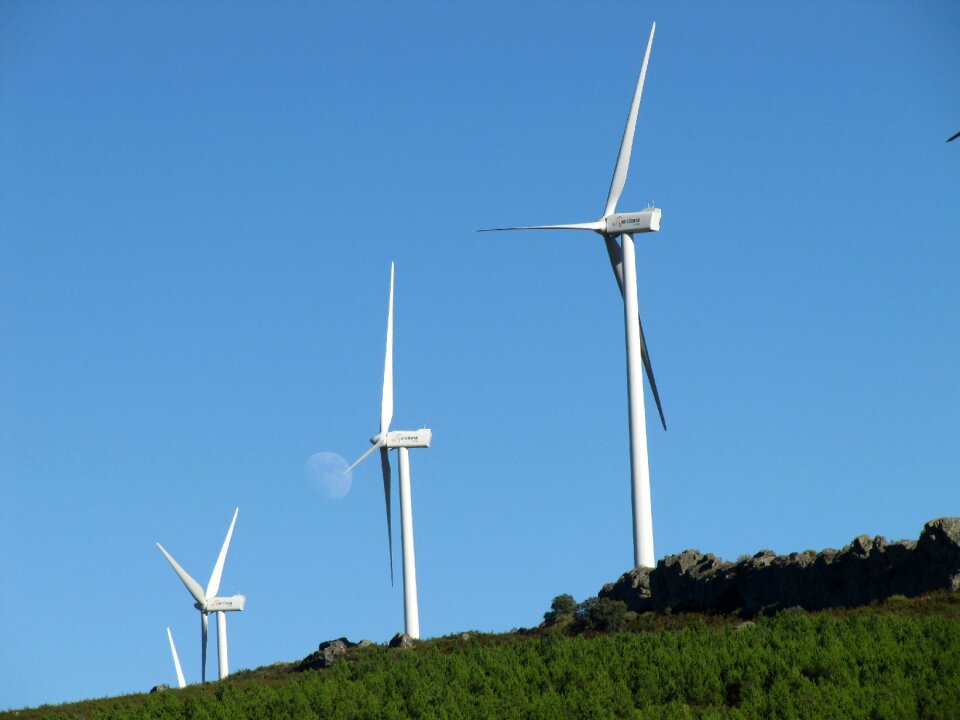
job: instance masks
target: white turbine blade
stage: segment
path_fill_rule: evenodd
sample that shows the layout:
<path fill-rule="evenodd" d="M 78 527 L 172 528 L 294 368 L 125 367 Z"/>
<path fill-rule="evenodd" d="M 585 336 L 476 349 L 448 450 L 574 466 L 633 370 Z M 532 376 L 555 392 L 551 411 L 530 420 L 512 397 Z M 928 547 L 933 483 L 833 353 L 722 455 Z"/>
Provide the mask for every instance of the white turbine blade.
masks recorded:
<path fill-rule="evenodd" d="M 593 221 L 595 222 L 568 224 L 542 225 L 538 226 L 527 226 L 480 229 L 476 232 L 506 231 L 519 230 L 546 230 L 551 229 L 574 230 L 583 230 L 602 231 L 605 227 L 603 221 Z"/>
<path fill-rule="evenodd" d="M 356 461 L 349 467 L 344 471 L 344 475 L 345 474 L 349 473 L 378 448 L 383 446 L 383 441 L 381 440 L 376 443 L 368 450 Z"/>
<path fill-rule="evenodd" d="M 636 123 L 645 77 L 656 26 L 655 21 L 652 26 L 642 65 L 623 136 L 604 213 L 604 217 L 613 213 L 624 187 L 629 166 Z"/>
<path fill-rule="evenodd" d="M 389 429 L 389 425 L 392 419 L 394 404 L 393 381 L 393 310 L 394 288 L 394 264 L 391 262 L 391 277 L 388 314 L 385 357 L 380 424 L 380 435 L 385 436 Z"/>
<path fill-rule="evenodd" d="M 391 468 L 389 463 L 388 450 L 385 446 L 380 449 L 381 463 L 385 501 L 388 539 L 388 546 L 390 561 L 390 566 L 391 586 L 393 586 L 394 580 L 394 576 L 392 546 L 392 525 L 391 502 Z"/>
<path fill-rule="evenodd" d="M 168 626 L 167 632 L 171 651 L 177 675 L 179 687 L 182 689 L 186 686 L 185 680 L 170 629 Z"/>
<path fill-rule="evenodd" d="M 239 509 L 237 508 L 230 525 L 227 534 L 208 584 L 206 592 L 206 598 L 214 598 L 218 593 L 225 561 L 229 546 L 232 536 Z"/>
<path fill-rule="evenodd" d="M 205 596 L 201 587 L 174 559 L 159 543 L 155 543 L 166 558 L 190 593 L 201 606 L 205 606 Z"/>

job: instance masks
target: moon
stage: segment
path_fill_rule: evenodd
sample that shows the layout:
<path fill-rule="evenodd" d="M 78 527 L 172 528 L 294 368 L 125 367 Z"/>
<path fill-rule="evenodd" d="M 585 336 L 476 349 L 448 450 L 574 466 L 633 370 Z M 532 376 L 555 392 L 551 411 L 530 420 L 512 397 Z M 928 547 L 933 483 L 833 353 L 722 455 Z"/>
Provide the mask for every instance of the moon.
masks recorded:
<path fill-rule="evenodd" d="M 335 500 L 341 499 L 349 493 L 352 483 L 352 473 L 344 473 L 348 466 L 345 459 L 336 453 L 323 451 L 311 455 L 306 463 L 306 471 L 308 479 L 312 486 L 329 498 Z"/>

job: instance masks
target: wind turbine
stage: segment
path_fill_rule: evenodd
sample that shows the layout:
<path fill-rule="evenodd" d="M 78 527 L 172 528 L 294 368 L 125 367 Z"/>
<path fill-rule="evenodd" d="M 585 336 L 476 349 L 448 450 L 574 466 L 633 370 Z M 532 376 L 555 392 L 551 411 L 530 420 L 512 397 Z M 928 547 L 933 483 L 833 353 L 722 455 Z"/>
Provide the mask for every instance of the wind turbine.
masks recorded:
<path fill-rule="evenodd" d="M 169 627 L 167 627 L 167 633 L 170 647 L 177 675 L 179 687 L 181 689 L 185 688 L 186 684 L 171 632 Z"/>
<path fill-rule="evenodd" d="M 664 429 L 666 424 L 638 313 L 636 270 L 633 234 L 660 231 L 661 210 L 652 206 L 640 212 L 616 212 L 616 206 L 626 182 L 638 112 L 656 25 L 653 23 L 627 120 L 603 216 L 599 220 L 584 223 L 498 228 L 490 230 L 539 230 L 543 229 L 592 230 L 603 237 L 611 265 L 623 298 L 627 357 L 627 374 L 631 463 L 634 566 L 654 567 L 654 557 L 649 472 L 641 365 L 645 369 Z M 620 245 L 615 241 L 618 235 L 621 239 Z"/>
<path fill-rule="evenodd" d="M 202 658 L 201 672 L 202 682 L 205 682 L 205 672 L 207 649 L 208 623 L 208 613 L 216 612 L 218 647 L 218 660 L 219 678 L 224 679 L 229 673 L 226 622 L 225 612 L 242 611 L 245 605 L 245 595 L 236 595 L 229 597 L 217 597 L 225 561 L 239 509 L 237 508 L 205 591 L 174 559 L 159 543 L 156 544 L 196 602 L 194 606 L 201 612 Z"/>
<path fill-rule="evenodd" d="M 349 473 L 373 452 L 379 448 L 383 482 L 390 561 L 391 585 L 393 580 L 392 530 L 391 511 L 391 469 L 388 454 L 389 449 L 398 449 L 399 462 L 402 546 L 405 632 L 414 639 L 419 639 L 420 635 L 417 593 L 411 493 L 408 448 L 429 448 L 433 432 L 426 428 L 414 431 L 390 431 L 389 427 L 393 414 L 393 324 L 394 264 L 391 262 L 391 273 L 384 370 L 379 433 L 370 439 L 372 447 L 344 472 Z"/>

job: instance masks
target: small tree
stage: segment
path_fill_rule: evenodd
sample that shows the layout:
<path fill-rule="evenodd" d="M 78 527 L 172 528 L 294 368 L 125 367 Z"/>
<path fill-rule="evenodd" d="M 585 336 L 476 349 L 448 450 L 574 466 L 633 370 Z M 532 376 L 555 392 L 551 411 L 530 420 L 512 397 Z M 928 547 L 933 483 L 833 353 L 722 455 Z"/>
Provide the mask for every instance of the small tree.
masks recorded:
<path fill-rule="evenodd" d="M 601 632 L 617 632 L 623 629 L 626 622 L 627 608 L 626 604 L 621 601 L 604 598 L 590 597 L 576 608 L 576 616 L 585 630 L 593 630 Z"/>
<path fill-rule="evenodd" d="M 544 623 L 547 625 L 553 625 L 563 619 L 573 617 L 578 607 L 577 603 L 571 595 L 567 594 L 562 594 L 555 597 L 552 602 L 550 611 L 544 614 Z"/>

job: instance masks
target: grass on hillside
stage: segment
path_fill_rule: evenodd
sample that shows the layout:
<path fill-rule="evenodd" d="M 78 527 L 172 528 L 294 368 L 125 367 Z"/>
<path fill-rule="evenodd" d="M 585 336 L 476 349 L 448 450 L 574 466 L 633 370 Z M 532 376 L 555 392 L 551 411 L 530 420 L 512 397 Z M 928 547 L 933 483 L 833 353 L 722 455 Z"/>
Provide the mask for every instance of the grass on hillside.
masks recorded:
<path fill-rule="evenodd" d="M 774 718 L 960 719 L 960 593 L 943 592 L 915 599 L 895 598 L 871 607 L 810 613 L 794 609 L 748 622 L 732 617 L 689 614 L 669 615 L 618 613 L 618 632 L 603 633 L 583 614 L 563 614 L 550 625 L 501 635 L 471 633 L 428 640 L 411 649 L 395 650 L 380 646 L 351 649 L 349 658 L 328 669 L 297 672 L 294 664 L 280 664 L 237 673 L 224 681 L 153 694 L 140 694 L 0 714 L 0 718 L 230 719 L 399 718 Z"/>

